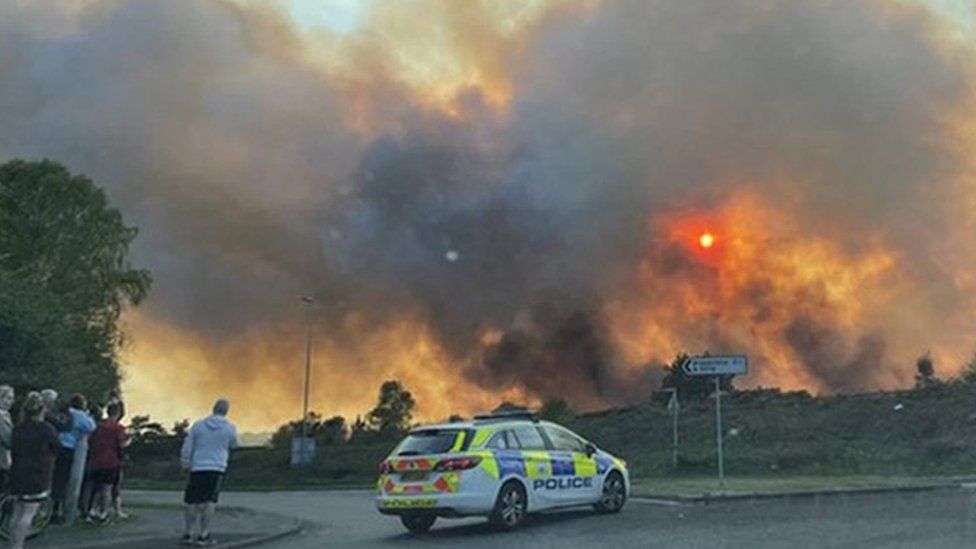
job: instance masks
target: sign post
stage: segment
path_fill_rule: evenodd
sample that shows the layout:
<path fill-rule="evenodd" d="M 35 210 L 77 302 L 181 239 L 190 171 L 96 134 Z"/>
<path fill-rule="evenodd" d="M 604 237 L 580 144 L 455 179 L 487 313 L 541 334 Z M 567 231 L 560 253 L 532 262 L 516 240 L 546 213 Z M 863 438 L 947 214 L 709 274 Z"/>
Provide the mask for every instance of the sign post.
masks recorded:
<path fill-rule="evenodd" d="M 718 356 L 691 357 L 681 366 L 686 374 L 696 376 L 713 376 L 715 387 L 716 409 L 716 434 L 718 473 L 720 484 L 724 487 L 724 471 L 723 434 L 721 408 L 721 377 L 748 373 L 748 362 L 746 356 L 736 355 Z"/>
<path fill-rule="evenodd" d="M 680 411 L 680 406 L 677 388 L 667 388 L 662 390 L 671 394 L 667 404 L 667 409 L 672 417 L 672 426 L 673 430 L 672 445 L 672 464 L 675 471 L 678 466 L 678 445 L 679 441 L 678 434 L 678 415 Z"/>
<path fill-rule="evenodd" d="M 720 485 L 724 487 L 724 465 L 723 442 L 723 433 L 721 411 L 721 396 L 720 377 L 715 375 L 714 379 L 715 387 L 716 409 L 716 433 L 717 449 L 718 471 Z"/>

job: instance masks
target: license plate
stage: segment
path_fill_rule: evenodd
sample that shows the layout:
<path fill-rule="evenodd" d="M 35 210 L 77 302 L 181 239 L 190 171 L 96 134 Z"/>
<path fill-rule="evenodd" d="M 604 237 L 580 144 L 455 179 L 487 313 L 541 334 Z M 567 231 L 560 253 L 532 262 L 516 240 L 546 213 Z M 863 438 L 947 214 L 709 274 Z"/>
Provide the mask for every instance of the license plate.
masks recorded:
<path fill-rule="evenodd" d="M 408 482 L 415 482 L 426 481 L 429 477 L 429 473 L 422 471 L 408 471 L 401 474 L 401 481 Z"/>
<path fill-rule="evenodd" d="M 381 505 L 386 508 L 424 508 L 435 507 L 437 504 L 437 500 L 426 498 L 424 499 L 391 499 L 383 500 Z"/>

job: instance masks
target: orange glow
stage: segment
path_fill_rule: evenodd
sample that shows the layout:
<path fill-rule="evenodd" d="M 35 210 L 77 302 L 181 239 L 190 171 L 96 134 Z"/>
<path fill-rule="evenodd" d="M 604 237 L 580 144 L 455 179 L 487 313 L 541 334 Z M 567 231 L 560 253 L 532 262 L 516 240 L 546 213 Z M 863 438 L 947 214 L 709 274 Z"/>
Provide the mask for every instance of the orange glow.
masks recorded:
<path fill-rule="evenodd" d="M 154 419 L 168 423 L 184 418 L 205 416 L 215 398 L 226 395 L 232 402 L 231 417 L 246 430 L 270 430 L 299 416 L 303 381 L 303 343 L 299 317 L 279 326 L 262 326 L 220 345 L 156 321 L 139 311 L 130 311 L 125 319 L 128 330 L 137 335 L 123 354 L 124 374 L 123 389 L 133 414 L 151 414 Z M 379 384 L 388 379 L 399 379 L 417 400 L 414 421 L 441 421 L 453 414 L 470 415 L 490 410 L 505 400 L 537 406 L 539 401 L 519 388 L 487 390 L 466 379 L 422 321 L 405 318 L 371 329 L 356 315 L 352 313 L 334 335 L 317 332 L 313 349 L 312 410 L 327 417 L 338 414 L 351 423 L 357 415 L 364 415 L 375 405 Z"/>
<path fill-rule="evenodd" d="M 696 210 L 658 216 L 650 224 L 652 242 L 626 297 L 608 304 L 603 308 L 614 339 L 631 368 L 670 361 L 678 352 L 730 352 L 748 348 L 753 366 L 750 377 L 739 382 L 740 386 L 759 385 L 818 391 L 828 389 L 821 380 L 811 375 L 789 334 L 797 319 L 834 330 L 839 334 L 859 333 L 876 321 L 878 312 L 894 308 L 909 286 L 900 273 L 898 258 L 876 238 L 867 236 L 864 248 L 854 253 L 841 249 L 831 239 L 812 234 L 785 204 L 770 205 L 758 194 L 743 189 L 727 199 L 716 210 Z M 845 348 L 839 355 L 851 356 L 854 343 L 838 339 Z M 876 384 L 894 386 L 901 380 L 877 378 Z M 710 248 L 701 240 L 706 234 L 713 235 Z M 714 228 L 719 228 L 723 238 L 716 240 Z"/>

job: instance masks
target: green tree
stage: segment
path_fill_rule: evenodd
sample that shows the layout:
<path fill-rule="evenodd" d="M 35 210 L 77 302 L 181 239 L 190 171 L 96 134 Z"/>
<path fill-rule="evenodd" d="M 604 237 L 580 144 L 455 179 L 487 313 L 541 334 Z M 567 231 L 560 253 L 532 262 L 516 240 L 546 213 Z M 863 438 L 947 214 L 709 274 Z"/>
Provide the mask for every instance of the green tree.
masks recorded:
<path fill-rule="evenodd" d="M 576 412 L 569 404 L 566 400 L 560 398 L 556 398 L 545 401 L 539 411 L 539 416 L 544 419 L 558 423 L 565 424 L 571 422 L 576 416 Z"/>
<path fill-rule="evenodd" d="M 411 393 L 405 389 L 398 380 L 388 380 L 382 384 L 379 393 L 378 404 L 366 415 L 366 420 L 370 427 L 384 435 L 401 434 L 409 428 L 416 402 Z"/>
<path fill-rule="evenodd" d="M 938 379 L 935 376 L 934 362 L 929 351 L 916 360 L 916 373 L 915 377 L 916 383 L 916 388 L 924 388 L 932 386 L 938 383 Z"/>
<path fill-rule="evenodd" d="M 349 435 L 345 418 L 339 415 L 336 415 L 322 422 L 315 437 L 324 445 L 340 445 L 345 443 Z"/>
<path fill-rule="evenodd" d="M 960 377 L 960 380 L 966 383 L 976 384 L 976 352 L 973 356 L 965 365 L 964 363 Z"/>
<path fill-rule="evenodd" d="M 190 427 L 190 423 L 188 419 L 183 419 L 174 423 L 172 430 L 172 435 L 182 441 L 182 439 L 186 436 L 188 432 Z"/>
<path fill-rule="evenodd" d="M 117 351 L 122 339 L 117 323 L 124 306 L 138 303 L 145 297 L 152 282 L 147 271 L 131 267 L 126 256 L 137 229 L 124 225 L 120 212 L 109 206 L 105 193 L 85 176 L 70 173 L 63 165 L 47 160 L 35 162 L 16 160 L 0 165 L 0 368 L 6 380 L 19 388 L 56 387 L 63 393 L 80 391 L 90 395 L 102 395 L 118 385 Z"/>
<path fill-rule="evenodd" d="M 661 383 L 661 388 L 677 388 L 680 400 L 700 400 L 714 393 L 714 380 L 712 376 L 696 376 L 687 374 L 683 368 L 684 363 L 691 357 L 685 353 L 678 353 L 670 365 L 664 367 L 665 375 Z M 733 391 L 732 382 L 733 376 L 720 376 L 720 386 L 723 391 Z"/>

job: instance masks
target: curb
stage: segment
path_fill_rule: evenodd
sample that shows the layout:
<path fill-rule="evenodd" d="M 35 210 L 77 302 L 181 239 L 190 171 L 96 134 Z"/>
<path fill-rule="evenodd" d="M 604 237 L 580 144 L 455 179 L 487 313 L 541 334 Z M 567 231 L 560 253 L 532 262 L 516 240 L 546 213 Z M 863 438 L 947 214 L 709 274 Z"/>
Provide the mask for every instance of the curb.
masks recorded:
<path fill-rule="evenodd" d="M 703 504 L 752 500 L 801 499 L 807 499 L 820 496 L 834 496 L 867 495 L 894 493 L 908 493 L 955 489 L 963 489 L 965 485 L 957 482 L 903 487 L 886 487 L 851 489 L 825 490 L 817 491 L 817 490 L 793 492 L 733 494 L 724 495 L 720 494 L 705 494 L 696 496 L 686 495 L 669 495 L 648 493 L 631 496 L 631 499 L 643 501 L 648 503 L 659 502 L 665 502 L 685 504 Z"/>
<path fill-rule="evenodd" d="M 254 537 L 225 544 L 220 544 L 214 547 L 228 549 L 248 547 L 256 546 L 286 538 L 291 536 L 300 534 L 304 529 L 304 525 L 297 522 L 290 527 L 281 531 Z"/>
<path fill-rule="evenodd" d="M 287 527 L 269 533 L 257 534 L 239 540 L 227 542 L 221 542 L 214 546 L 217 549 L 234 549 L 261 545 L 302 533 L 306 529 L 307 523 L 296 519 L 273 513 L 261 513 L 249 508 L 233 506 L 228 506 L 221 509 L 227 511 L 246 512 L 279 518 L 290 523 Z M 72 549 L 104 549 L 126 547 L 133 547 L 139 544 L 156 543 L 176 540 L 172 535 L 161 536 L 153 535 L 136 536 L 110 540 L 100 540 L 71 545 Z"/>
<path fill-rule="evenodd" d="M 217 549 L 232 549 L 256 546 L 299 534 L 305 529 L 302 524 L 297 523 L 286 529 L 268 534 L 251 537 L 233 542 L 219 543 L 213 547 Z M 161 537 L 157 535 L 151 536 L 132 537 L 110 541 L 106 540 L 72 545 L 72 549 L 103 549 L 119 547 L 132 547 L 138 544 L 153 543 L 163 541 L 172 541 L 176 538 L 172 536 Z"/>

